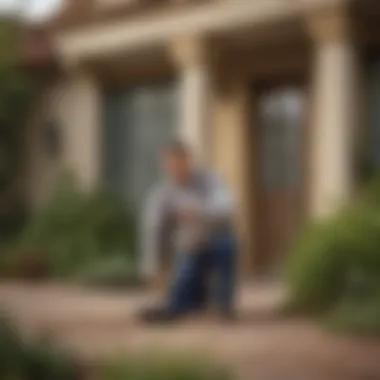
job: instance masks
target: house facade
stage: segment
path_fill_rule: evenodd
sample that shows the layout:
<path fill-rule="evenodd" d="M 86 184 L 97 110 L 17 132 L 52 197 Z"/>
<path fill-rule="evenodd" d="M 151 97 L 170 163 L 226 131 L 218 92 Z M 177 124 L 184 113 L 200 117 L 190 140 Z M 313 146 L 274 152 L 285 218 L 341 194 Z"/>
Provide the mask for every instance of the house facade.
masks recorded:
<path fill-rule="evenodd" d="M 206 162 L 223 175 L 234 191 L 238 203 L 237 220 L 241 242 L 241 268 L 247 273 L 273 268 L 280 263 L 299 228 L 306 219 L 326 217 L 351 198 L 356 186 L 355 157 L 362 130 L 370 131 L 373 157 L 380 142 L 375 131 L 380 114 L 380 57 L 377 64 L 376 51 L 380 46 L 380 10 L 378 1 L 315 0 L 67 0 L 61 13 L 47 26 L 62 73 L 49 87 L 43 107 L 31 130 L 30 190 L 31 204 L 41 204 L 62 166 L 72 168 L 85 189 L 107 184 L 138 209 L 148 189 L 160 174 L 156 154 L 168 138 L 179 136 L 191 145 L 200 161 Z M 51 158 L 39 145 L 42 126 L 47 119 L 59 125 L 62 146 L 58 155 Z"/>

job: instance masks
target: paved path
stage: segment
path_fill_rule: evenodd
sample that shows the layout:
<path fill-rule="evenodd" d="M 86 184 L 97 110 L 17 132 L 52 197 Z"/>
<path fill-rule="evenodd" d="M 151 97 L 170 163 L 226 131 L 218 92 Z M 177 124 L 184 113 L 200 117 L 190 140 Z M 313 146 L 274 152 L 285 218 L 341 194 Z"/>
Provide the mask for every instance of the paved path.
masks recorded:
<path fill-rule="evenodd" d="M 246 286 L 241 288 L 239 304 L 240 318 L 234 325 L 226 325 L 209 316 L 192 319 L 170 327 L 143 327 L 135 318 L 136 310 L 147 303 L 155 301 L 156 295 L 141 292 L 123 293 L 112 293 L 100 292 L 59 285 L 28 285 L 17 283 L 2 283 L 0 287 L 0 308 L 15 316 L 22 327 L 31 332 L 50 330 L 62 342 L 77 350 L 81 354 L 90 358 L 122 351 L 144 352 L 154 350 L 173 352 L 204 352 L 234 366 L 243 380 L 380 380 L 380 341 L 332 335 L 309 321 L 281 317 L 276 311 L 284 297 L 280 286 Z"/>

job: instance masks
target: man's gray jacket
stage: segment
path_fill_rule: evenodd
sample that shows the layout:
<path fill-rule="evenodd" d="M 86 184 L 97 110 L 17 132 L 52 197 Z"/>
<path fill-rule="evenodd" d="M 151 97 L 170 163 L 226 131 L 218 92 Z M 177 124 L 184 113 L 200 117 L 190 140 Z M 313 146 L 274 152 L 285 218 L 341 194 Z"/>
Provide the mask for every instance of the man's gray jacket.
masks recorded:
<path fill-rule="evenodd" d="M 167 180 L 160 183 L 149 194 L 142 216 L 141 247 L 141 254 L 140 268 L 143 275 L 148 276 L 155 274 L 159 268 L 160 256 L 163 239 L 168 239 L 176 253 L 185 254 L 200 248 L 219 231 L 231 228 L 232 222 L 234 203 L 232 195 L 221 179 L 209 171 L 197 170 L 186 185 L 179 185 Z M 195 209 L 197 217 L 192 220 L 180 220 L 176 218 L 181 209 L 187 207 Z"/>

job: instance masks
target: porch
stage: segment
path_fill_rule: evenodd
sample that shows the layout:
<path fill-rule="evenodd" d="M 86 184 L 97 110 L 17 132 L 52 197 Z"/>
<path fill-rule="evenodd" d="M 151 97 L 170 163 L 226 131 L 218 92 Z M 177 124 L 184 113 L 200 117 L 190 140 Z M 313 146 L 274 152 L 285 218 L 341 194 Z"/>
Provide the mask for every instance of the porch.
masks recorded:
<path fill-rule="evenodd" d="M 199 5 L 157 14 L 141 15 L 134 20 L 107 22 L 97 25 L 83 25 L 56 31 L 55 40 L 66 74 L 52 89 L 49 99 L 51 114 L 59 119 L 65 134 L 65 148 L 62 156 L 53 168 L 49 166 L 41 175 L 47 177 L 60 166 L 73 168 L 84 187 L 89 188 L 103 184 L 109 180 L 106 160 L 114 169 L 116 161 L 120 168 L 112 176 L 121 193 L 126 194 L 133 187 L 131 198 L 142 195 L 159 173 L 154 157 L 162 141 L 171 134 L 177 134 L 192 145 L 200 160 L 207 162 L 227 179 L 238 200 L 237 220 L 241 244 L 241 269 L 248 274 L 281 265 L 285 253 L 302 223 L 312 217 L 323 217 L 332 213 L 343 203 L 348 201 L 354 192 L 354 158 L 355 126 L 362 110 L 360 49 L 354 44 L 353 31 L 368 31 L 359 21 L 368 16 L 351 17 L 350 6 L 346 1 L 294 2 L 267 1 L 262 3 L 246 2 L 237 8 L 230 2 Z M 104 94 L 122 88 L 129 97 L 142 87 L 168 100 L 163 108 L 174 115 L 162 119 L 146 118 L 146 108 L 142 107 L 121 119 L 118 138 L 114 136 L 107 141 L 104 117 Z M 128 150 L 126 146 L 111 143 L 125 139 L 122 131 L 128 123 L 128 130 L 140 131 L 137 137 L 127 136 L 136 145 L 131 159 L 120 153 Z M 135 163 L 145 162 L 146 166 L 123 167 L 128 160 Z M 36 194 L 44 183 L 34 176 Z M 369 36 L 362 32 L 361 42 L 365 47 L 369 42 Z M 122 97 L 123 112 L 130 112 Z M 158 131 L 144 127 L 159 125 Z M 137 177 L 137 172 L 146 173 L 145 178 Z M 155 84 L 166 82 L 163 88 Z M 145 154 L 149 147 L 149 159 Z"/>

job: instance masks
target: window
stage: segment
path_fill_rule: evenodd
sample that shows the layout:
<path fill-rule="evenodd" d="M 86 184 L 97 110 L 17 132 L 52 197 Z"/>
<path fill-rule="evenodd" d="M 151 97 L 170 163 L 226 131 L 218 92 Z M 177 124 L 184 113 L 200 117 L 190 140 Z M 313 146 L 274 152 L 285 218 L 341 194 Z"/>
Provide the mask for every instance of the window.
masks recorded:
<path fill-rule="evenodd" d="M 301 146 L 301 128 L 303 104 L 302 94 L 299 90 L 291 88 L 284 88 L 267 91 L 260 97 L 259 102 L 260 132 L 260 154 L 262 183 L 267 187 L 272 188 L 279 188 L 297 186 L 300 180 L 301 160 L 301 156 L 300 152 Z"/>
<path fill-rule="evenodd" d="M 161 148 L 170 138 L 174 136 L 176 124 L 176 86 L 171 83 L 166 83 L 140 86 L 105 95 L 104 148 L 104 173 L 107 184 L 117 193 L 124 198 L 126 202 L 138 208 L 145 198 L 147 190 L 160 178 L 160 167 L 157 159 Z"/>

